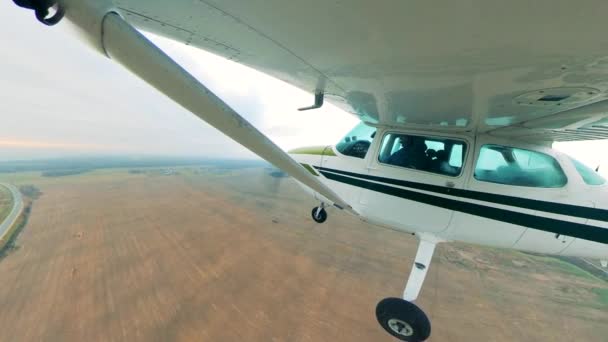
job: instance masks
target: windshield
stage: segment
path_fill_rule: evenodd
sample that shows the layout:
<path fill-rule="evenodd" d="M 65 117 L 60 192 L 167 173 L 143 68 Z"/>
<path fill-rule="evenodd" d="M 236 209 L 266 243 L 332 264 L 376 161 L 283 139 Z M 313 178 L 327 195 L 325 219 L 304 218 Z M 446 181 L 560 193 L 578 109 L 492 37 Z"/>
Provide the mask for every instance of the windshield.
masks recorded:
<path fill-rule="evenodd" d="M 364 158 L 375 136 L 376 131 L 376 127 L 369 126 L 362 122 L 361 122 L 351 130 L 345 137 L 340 140 L 336 146 L 336 149 L 341 153 L 348 156 L 359 158 Z"/>
<path fill-rule="evenodd" d="M 582 178 L 585 183 L 589 185 L 602 185 L 606 184 L 606 180 L 602 176 L 592 169 L 588 167 L 581 162 L 571 157 L 567 157 L 571 160 L 577 171 Z"/>

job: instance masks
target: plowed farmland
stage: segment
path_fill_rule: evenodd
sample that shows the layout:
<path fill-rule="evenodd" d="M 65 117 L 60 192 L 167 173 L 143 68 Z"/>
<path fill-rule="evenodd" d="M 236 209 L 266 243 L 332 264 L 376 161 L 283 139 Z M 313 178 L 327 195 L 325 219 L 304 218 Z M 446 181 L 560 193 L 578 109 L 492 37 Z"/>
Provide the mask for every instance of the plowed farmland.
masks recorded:
<path fill-rule="evenodd" d="M 37 187 L 42 194 L 34 201 L 28 223 L 18 237 L 15 249 L 0 261 L 0 341 L 392 341 L 377 324 L 374 313 L 376 303 L 384 297 L 401 295 L 415 252 L 416 240 L 408 235 L 371 226 L 331 209 L 326 224 L 315 224 L 308 215 L 315 204 L 288 178 L 272 178 L 265 169 L 218 170 L 211 168 L 178 168 L 174 174 L 109 170 L 52 178 L 31 174 L 0 175 L 0 179 Z M 429 315 L 433 324 L 432 341 L 604 341 L 608 333 L 608 283 L 558 259 L 459 244 L 440 245 L 418 303 Z"/>

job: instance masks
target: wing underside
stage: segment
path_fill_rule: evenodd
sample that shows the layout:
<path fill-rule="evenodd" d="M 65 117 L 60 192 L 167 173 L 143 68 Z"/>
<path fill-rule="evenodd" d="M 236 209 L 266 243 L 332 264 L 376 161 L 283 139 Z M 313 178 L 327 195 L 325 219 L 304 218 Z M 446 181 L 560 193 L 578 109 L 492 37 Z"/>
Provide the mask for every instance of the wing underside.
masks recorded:
<path fill-rule="evenodd" d="M 533 2 L 518 0 L 508 2 L 475 0 L 464 3 L 451 1 L 329 1 L 229 0 L 174 1 L 114 0 L 123 16 L 136 27 L 195 46 L 247 65 L 311 92 L 324 92 L 327 100 L 366 121 L 389 126 L 407 126 L 449 131 L 491 132 L 510 127 L 499 133 L 515 135 L 528 140 L 565 140 L 602 139 L 607 138 L 603 112 L 594 113 L 595 123 L 588 122 L 589 114 L 579 119 L 571 115 L 560 127 L 557 119 L 545 127 L 523 128 L 522 123 L 551 117 L 560 113 L 608 100 L 608 38 L 605 34 L 605 15 L 608 10 L 608 2 L 596 0 L 578 2 L 541 0 Z"/>
<path fill-rule="evenodd" d="M 534 119 L 510 126 L 498 128 L 491 132 L 495 135 L 516 139 L 537 142 L 559 142 L 574 141 L 597 140 L 608 139 L 608 100 L 604 100 L 544 117 Z"/>

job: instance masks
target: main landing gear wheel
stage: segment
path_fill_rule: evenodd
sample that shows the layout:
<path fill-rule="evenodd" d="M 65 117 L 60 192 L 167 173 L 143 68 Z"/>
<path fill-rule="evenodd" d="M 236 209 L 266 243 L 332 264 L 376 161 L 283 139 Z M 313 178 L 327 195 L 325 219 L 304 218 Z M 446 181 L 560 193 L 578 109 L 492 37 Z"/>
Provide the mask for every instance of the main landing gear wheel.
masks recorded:
<path fill-rule="evenodd" d="M 59 4 L 57 0 L 13 0 L 15 4 L 21 7 L 28 9 L 34 10 L 36 18 L 42 23 L 48 26 L 52 26 L 56 24 L 61 21 L 65 14 L 65 10 L 63 6 Z"/>
<path fill-rule="evenodd" d="M 393 336 L 403 341 L 416 342 L 424 341 L 430 336 L 431 330 L 430 322 L 424 312 L 414 304 L 399 298 L 385 298 L 377 304 L 376 311 L 377 320 L 384 329 Z"/>
<path fill-rule="evenodd" d="M 326 221 L 327 217 L 327 213 L 325 209 L 322 207 L 316 207 L 312 209 L 312 217 L 314 221 L 318 223 L 322 223 Z"/>

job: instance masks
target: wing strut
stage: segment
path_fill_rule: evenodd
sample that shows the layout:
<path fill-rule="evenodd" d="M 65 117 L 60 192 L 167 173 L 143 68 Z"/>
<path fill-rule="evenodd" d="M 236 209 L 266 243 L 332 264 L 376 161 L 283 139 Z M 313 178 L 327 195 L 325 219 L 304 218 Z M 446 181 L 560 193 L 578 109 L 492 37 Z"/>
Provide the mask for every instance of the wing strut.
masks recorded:
<path fill-rule="evenodd" d="M 419 238 L 419 243 L 414 263 L 412 268 L 402 297 L 407 301 L 415 301 L 419 294 L 425 279 L 435 248 L 437 242 L 432 239 L 428 239 L 423 236 Z"/>
<path fill-rule="evenodd" d="M 320 194 L 338 207 L 355 214 L 354 210 L 332 190 L 310 173 L 201 83 L 123 19 L 112 7 L 111 2 L 101 1 L 66 0 L 66 16 L 84 33 L 86 38 L 101 52 L 105 54 L 197 116 L 242 145 L 282 170 Z"/>

